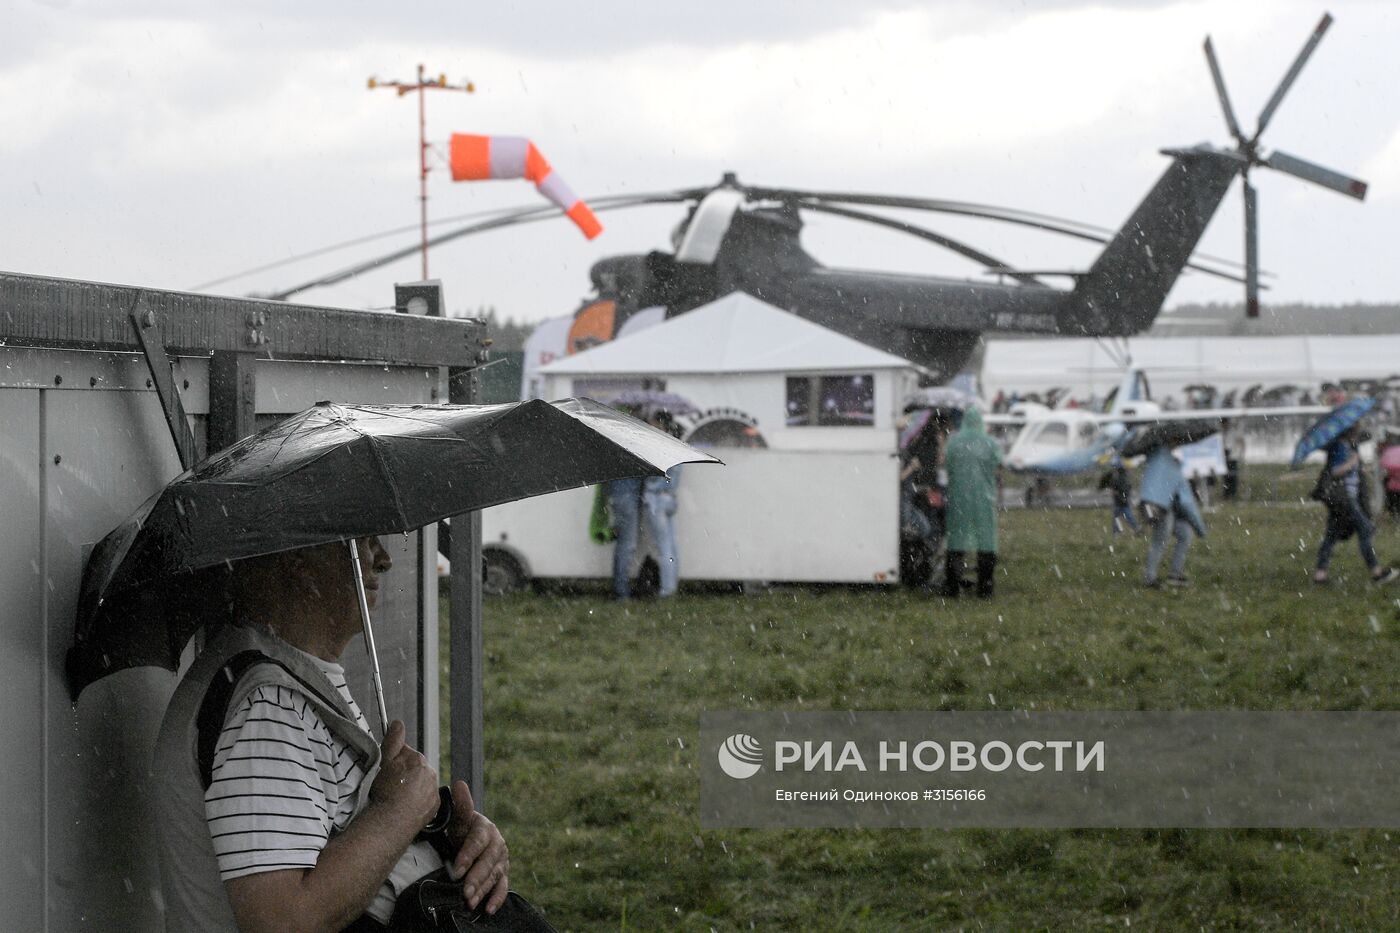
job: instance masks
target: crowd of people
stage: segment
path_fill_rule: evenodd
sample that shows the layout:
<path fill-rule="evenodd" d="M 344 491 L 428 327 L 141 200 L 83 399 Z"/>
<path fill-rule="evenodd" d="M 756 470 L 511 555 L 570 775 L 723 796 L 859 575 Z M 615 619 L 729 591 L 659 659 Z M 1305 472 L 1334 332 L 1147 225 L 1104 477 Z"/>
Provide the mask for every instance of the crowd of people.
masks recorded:
<path fill-rule="evenodd" d="M 900 425 L 908 440 L 901 444 L 900 523 L 905 546 L 918 547 L 921 560 L 934 561 L 941 552 L 943 577 L 939 592 L 948 599 L 969 592 L 986 599 L 995 593 L 1001 447 L 987 432 L 979 410 L 920 409 L 910 406 Z M 1190 586 L 1186 565 L 1193 541 L 1207 533 L 1196 482 L 1188 479 L 1172 449 L 1161 445 L 1145 455 L 1136 496 L 1126 463 L 1113 457 L 1097 486 L 1112 497 L 1111 533 L 1131 532 L 1148 536 L 1142 583 L 1151 588 Z M 656 595 L 664 599 L 677 593 L 680 575 L 676 520 L 680 467 L 665 476 L 612 481 L 603 487 L 600 503 L 606 505 L 605 534 L 613 542 L 612 597 L 624 601 L 633 596 L 634 566 L 645 528 L 654 544 L 657 567 Z M 1359 451 L 1361 431 L 1354 427 L 1326 448 L 1327 462 L 1315 496 L 1326 506 L 1327 519 L 1316 559 L 1314 582 L 1325 585 L 1335 545 L 1354 537 L 1373 580 L 1382 584 L 1400 577 L 1396 569 L 1382 565 L 1374 547 L 1375 524 Z M 1386 514 L 1400 523 L 1400 429 L 1391 429 L 1378 445 Z M 1226 472 L 1222 489 L 1226 499 L 1237 496 L 1245 443 L 1237 422 L 1224 424 Z M 666 409 L 654 406 L 634 412 L 653 426 L 678 436 L 677 423 Z M 1324 400 L 1335 402 L 1346 397 L 1333 387 Z"/>
<path fill-rule="evenodd" d="M 1376 418 L 1382 423 L 1396 423 L 1400 416 L 1400 381 L 1393 377 L 1388 380 L 1341 385 L 1329 382 L 1313 387 L 1284 384 L 1267 388 L 1259 384 L 1246 389 L 1223 389 L 1210 385 L 1188 385 L 1181 396 L 1164 394 L 1156 399 L 1165 411 L 1239 407 L 1336 405 L 1348 398 L 1349 391 L 1369 395 L 1377 400 Z M 993 414 L 1005 414 L 1021 403 L 1037 404 L 1052 408 L 1081 408 L 1094 411 L 1101 410 L 1108 400 L 1097 393 L 1081 396 L 1074 395 L 1067 387 L 1053 387 L 1041 392 L 996 391 L 988 405 Z"/>
<path fill-rule="evenodd" d="M 1316 556 L 1313 583 L 1323 586 L 1330 582 L 1330 564 L 1336 544 L 1355 536 L 1362 560 L 1373 582 L 1381 585 L 1400 578 L 1400 571 L 1382 564 L 1373 543 L 1376 526 L 1370 501 L 1370 484 L 1364 472 L 1360 447 L 1366 436 L 1360 426 L 1352 426 L 1324 448 L 1326 459 L 1311 496 L 1325 507 L 1325 525 Z M 1205 526 L 1193 484 L 1186 479 L 1179 463 L 1167 447 L 1157 447 L 1146 456 L 1139 498 L 1141 511 L 1151 533 L 1143 580 L 1150 588 L 1160 585 L 1159 569 L 1170 538 L 1176 538 L 1165 584 L 1182 587 L 1189 584 L 1185 571 L 1186 556 L 1194 535 L 1205 535 Z M 1390 431 L 1380 444 L 1378 461 L 1384 475 L 1387 514 L 1400 523 L 1400 432 Z M 1131 522 L 1130 489 L 1122 461 L 1116 461 L 1100 480 L 1100 488 L 1110 488 L 1114 496 L 1112 527 L 1117 534 L 1123 516 Z M 1238 460 L 1233 473 L 1238 483 Z"/>
<path fill-rule="evenodd" d="M 981 413 L 973 407 L 959 414 L 942 411 L 929 414 L 904 448 L 901 472 L 901 526 L 910 537 L 922 544 L 923 553 L 931 559 L 942 545 L 945 550 L 942 594 L 947 598 L 959 598 L 969 586 L 980 599 L 994 595 L 998 550 L 997 517 L 999 498 L 1001 446 L 987 434 Z M 976 583 L 964 580 L 969 555 L 975 555 Z M 906 411 L 904 428 L 918 410 Z"/>
<path fill-rule="evenodd" d="M 930 417 L 910 408 L 901 426 L 907 431 L 913 418 L 923 419 L 902 449 L 901 522 L 904 536 L 930 555 L 945 547 L 943 595 L 952 599 L 971 586 L 979 596 L 990 597 L 994 591 L 1000 448 L 984 431 L 982 415 L 973 408 L 962 414 L 939 412 Z M 1206 535 L 1206 525 L 1196 488 L 1169 446 L 1157 446 L 1145 455 L 1134 508 L 1133 485 L 1125 463 L 1115 455 L 1097 484 L 1112 497 L 1111 533 L 1128 531 L 1149 536 L 1142 579 L 1147 588 L 1190 586 L 1186 560 L 1195 538 Z M 1320 586 L 1329 583 L 1332 554 L 1337 544 L 1354 536 L 1371 580 L 1380 585 L 1400 579 L 1400 571 L 1382 563 L 1374 546 L 1375 522 L 1359 446 L 1366 437 L 1358 425 L 1341 434 L 1325 448 L 1326 460 L 1313 496 L 1326 507 L 1326 522 L 1317 551 L 1313 581 Z M 1378 466 L 1383 475 L 1384 511 L 1400 524 L 1400 429 L 1391 428 L 1378 444 Z M 1237 496 L 1244 440 L 1226 424 L 1226 498 Z M 974 584 L 963 579 L 969 554 L 976 553 L 977 578 Z M 1333 393 L 1328 401 L 1344 400 L 1346 396 Z"/>

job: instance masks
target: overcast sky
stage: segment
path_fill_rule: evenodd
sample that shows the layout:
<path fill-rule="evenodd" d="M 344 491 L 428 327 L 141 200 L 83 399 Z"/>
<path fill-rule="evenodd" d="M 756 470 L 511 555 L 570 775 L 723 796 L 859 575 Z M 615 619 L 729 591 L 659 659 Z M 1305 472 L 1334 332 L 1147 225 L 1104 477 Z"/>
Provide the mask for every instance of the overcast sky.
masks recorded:
<path fill-rule="evenodd" d="M 593 0 L 589 3 L 416 3 L 10 0 L 0 11 L 0 270 L 180 289 L 361 235 L 417 223 L 417 114 L 413 100 L 365 88 L 366 77 L 411 79 L 416 63 L 477 85 L 476 94 L 432 92 L 428 100 L 429 139 L 444 143 L 451 131 L 528 135 L 579 193 L 597 195 L 707 185 L 729 169 L 750 183 L 942 197 L 1009 205 L 1117 228 L 1167 164 L 1158 147 L 1228 141 L 1200 45 L 1212 33 L 1236 110 L 1248 128 L 1324 8 L 1291 0 L 1188 2 L 955 2 L 715 0 L 702 5 Z M 1259 169 L 1263 266 L 1278 275 L 1265 301 L 1400 301 L 1400 3 L 1333 2 L 1336 21 L 1264 136 L 1264 143 L 1370 181 L 1365 204 Z M 572 311 L 588 291 L 588 266 L 602 256 L 664 247 L 682 212 L 674 206 L 603 215 L 606 232 L 590 244 L 565 220 L 460 240 L 431 254 L 454 311 L 490 305 L 530 321 Z M 831 218 L 808 226 L 808 247 L 827 264 L 980 277 L 978 267 L 907 238 Z M 1026 268 L 1085 268 L 1093 250 L 976 221 L 920 220 Z M 527 182 L 453 184 L 443 169 L 430 178 L 430 214 L 439 218 L 540 200 Z M 211 288 L 231 295 L 284 288 L 417 238 L 411 232 Z M 304 293 L 300 299 L 355 308 L 389 305 L 393 282 L 419 278 L 416 257 L 343 285 Z M 1201 249 L 1234 258 L 1243 256 L 1238 185 L 1216 215 Z M 1239 286 L 1198 276 L 1181 280 L 1168 302 L 1240 300 Z"/>

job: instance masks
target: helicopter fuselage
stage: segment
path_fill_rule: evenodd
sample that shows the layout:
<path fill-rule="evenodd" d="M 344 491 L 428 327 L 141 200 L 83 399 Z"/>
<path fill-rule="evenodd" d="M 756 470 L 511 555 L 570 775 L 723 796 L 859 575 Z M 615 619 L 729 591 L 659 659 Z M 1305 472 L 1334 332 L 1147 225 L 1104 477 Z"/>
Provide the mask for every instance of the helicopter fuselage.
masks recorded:
<path fill-rule="evenodd" d="M 671 317 L 739 290 L 875 347 L 907 358 L 943 378 L 961 370 L 984 332 L 1125 336 L 1149 327 L 1241 165 L 1229 153 L 1203 146 L 1170 152 L 1172 163 L 1088 272 L 1071 275 L 1073 288 L 1057 288 L 1026 274 L 1009 281 L 983 281 L 833 268 L 821 264 L 801 246 L 802 221 L 795 203 L 732 209 L 711 262 L 686 262 L 667 252 L 610 257 L 595 264 L 590 274 L 598 295 L 584 306 L 610 300 L 618 327 L 641 309 L 662 306 Z M 698 215 L 695 210 L 677 232 L 678 242 Z"/>

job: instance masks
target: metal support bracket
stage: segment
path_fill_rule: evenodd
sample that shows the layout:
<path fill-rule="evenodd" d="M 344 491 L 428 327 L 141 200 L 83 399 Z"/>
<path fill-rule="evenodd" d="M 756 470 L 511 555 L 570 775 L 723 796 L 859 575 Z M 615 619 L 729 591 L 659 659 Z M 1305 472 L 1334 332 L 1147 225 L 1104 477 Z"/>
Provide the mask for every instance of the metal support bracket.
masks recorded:
<path fill-rule="evenodd" d="M 211 454 L 231 445 L 256 432 L 256 354 L 251 352 L 215 350 L 211 356 L 210 369 L 210 388 L 207 451 Z"/>
<path fill-rule="evenodd" d="M 189 469 L 197 460 L 195 440 L 185 413 L 179 392 L 175 384 L 170 361 L 161 338 L 160 330 L 154 311 L 149 308 L 144 292 L 139 292 L 129 316 L 143 352 L 183 469 Z"/>

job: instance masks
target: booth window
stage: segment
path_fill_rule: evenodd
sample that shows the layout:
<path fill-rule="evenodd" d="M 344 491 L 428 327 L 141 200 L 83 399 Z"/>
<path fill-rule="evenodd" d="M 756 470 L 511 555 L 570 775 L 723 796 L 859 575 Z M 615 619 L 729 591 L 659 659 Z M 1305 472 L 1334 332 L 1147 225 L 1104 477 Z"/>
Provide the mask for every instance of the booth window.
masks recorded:
<path fill-rule="evenodd" d="M 873 373 L 836 376 L 789 376 L 786 380 L 786 425 L 790 427 L 813 426 L 873 426 L 875 407 Z"/>

